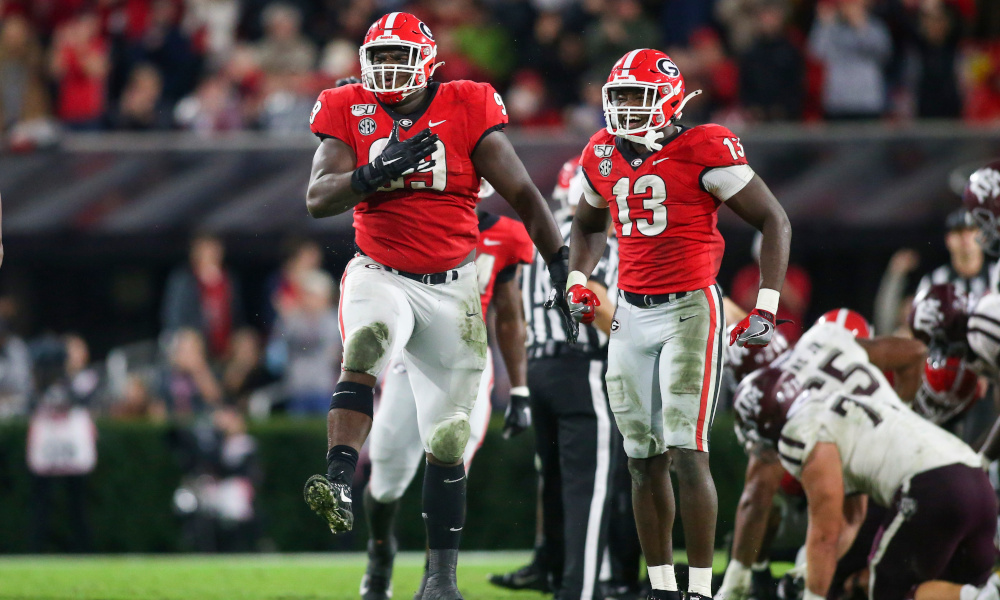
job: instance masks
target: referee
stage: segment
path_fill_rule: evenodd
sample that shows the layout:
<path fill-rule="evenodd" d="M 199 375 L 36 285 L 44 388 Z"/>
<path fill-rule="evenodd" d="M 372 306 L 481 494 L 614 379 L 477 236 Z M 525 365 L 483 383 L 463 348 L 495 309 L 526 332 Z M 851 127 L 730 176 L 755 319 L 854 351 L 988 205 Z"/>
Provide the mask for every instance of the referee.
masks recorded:
<path fill-rule="evenodd" d="M 594 324 L 581 327 L 577 344 L 568 344 L 557 313 L 543 307 L 551 288 L 544 261 L 536 252 L 534 262 L 522 270 L 522 288 L 528 332 L 528 379 L 537 453 L 541 463 L 542 512 L 545 564 L 552 576 L 552 587 L 557 600 L 593 600 L 601 597 L 598 583 L 606 540 L 611 478 L 620 445 L 616 438 L 614 422 L 609 408 L 604 379 L 607 363 L 608 334 L 612 326 L 614 305 L 609 299 L 614 297 L 618 258 L 615 244 L 610 243 L 592 277 L 590 286 L 601 300 Z M 582 191 L 578 185 L 567 185 L 561 175 L 562 188 L 569 188 L 566 202 L 569 206 L 562 216 L 560 229 L 564 239 L 569 240 L 573 211 Z M 562 171 L 572 175 L 576 169 L 576 161 L 571 161 Z"/>
<path fill-rule="evenodd" d="M 979 230 L 978 226 L 970 213 L 963 208 L 950 213 L 947 217 L 945 223 L 946 232 L 944 238 L 950 259 L 948 263 L 940 266 L 924 276 L 919 282 L 917 294 L 935 284 L 952 284 L 959 294 L 968 295 L 971 302 L 991 291 L 997 291 L 997 265 L 987 261 L 977 238 Z"/>

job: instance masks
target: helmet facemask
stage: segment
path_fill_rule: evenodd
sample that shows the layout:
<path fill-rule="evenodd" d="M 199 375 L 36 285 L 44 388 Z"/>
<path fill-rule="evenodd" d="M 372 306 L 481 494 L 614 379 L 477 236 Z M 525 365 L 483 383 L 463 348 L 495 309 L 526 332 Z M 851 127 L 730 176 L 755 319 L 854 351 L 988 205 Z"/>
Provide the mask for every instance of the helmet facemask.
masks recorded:
<path fill-rule="evenodd" d="M 984 252 L 989 255 L 995 257 L 1000 256 L 1000 224 L 995 214 L 986 208 L 982 207 L 977 207 L 970 211 L 973 218 L 979 229 L 978 241 Z"/>
<path fill-rule="evenodd" d="M 359 51 L 362 70 L 362 81 L 364 89 L 375 93 L 380 100 L 392 104 L 398 103 L 411 94 L 427 86 L 429 77 L 438 65 L 435 65 L 428 70 L 428 65 L 434 62 L 437 49 L 428 44 L 419 44 L 402 40 L 377 40 L 361 46 Z M 407 63 L 374 63 L 375 52 L 385 49 L 396 49 L 408 52 Z M 397 82 L 398 75 L 404 75 L 402 82 Z"/>

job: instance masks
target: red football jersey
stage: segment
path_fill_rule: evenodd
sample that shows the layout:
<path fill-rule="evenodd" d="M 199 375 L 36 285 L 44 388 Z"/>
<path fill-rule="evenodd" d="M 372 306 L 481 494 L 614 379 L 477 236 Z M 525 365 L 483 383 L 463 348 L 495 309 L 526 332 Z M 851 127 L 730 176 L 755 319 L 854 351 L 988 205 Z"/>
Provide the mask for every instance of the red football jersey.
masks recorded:
<path fill-rule="evenodd" d="M 533 260 L 534 246 L 523 224 L 516 220 L 503 216 L 498 216 L 484 213 L 480 219 L 476 261 L 483 314 L 485 318 L 494 290 L 494 286 L 500 273 L 509 273 L 508 269 L 514 268 L 519 264 L 529 264 Z"/>
<path fill-rule="evenodd" d="M 660 150 L 640 157 L 626 141 L 602 130 L 591 138 L 581 157 L 581 166 L 589 184 L 609 205 L 619 243 L 619 287 L 626 291 L 642 294 L 658 294 L 697 290 L 714 284 L 722 260 L 724 241 L 717 228 L 717 210 L 721 202 L 702 188 L 702 176 L 712 168 L 747 164 L 739 139 L 725 127 L 712 124 L 683 129 Z"/>
<path fill-rule="evenodd" d="M 430 171 L 416 173 L 391 181 L 354 208 L 354 222 L 357 246 L 374 260 L 396 269 L 417 273 L 436 273 L 453 268 L 473 250 L 478 238 L 476 207 L 480 180 L 471 160 L 472 153 L 486 134 L 502 127 L 509 121 L 501 97 L 490 84 L 467 81 L 454 81 L 428 85 L 430 99 L 423 110 L 407 115 L 397 114 L 358 83 L 325 90 L 321 93 L 310 118 L 311 130 L 322 139 L 332 137 L 343 141 L 355 151 L 358 167 L 370 163 L 385 147 L 395 123 L 399 123 L 399 139 L 405 140 L 428 127 L 441 138 L 432 157 L 437 163 Z"/>

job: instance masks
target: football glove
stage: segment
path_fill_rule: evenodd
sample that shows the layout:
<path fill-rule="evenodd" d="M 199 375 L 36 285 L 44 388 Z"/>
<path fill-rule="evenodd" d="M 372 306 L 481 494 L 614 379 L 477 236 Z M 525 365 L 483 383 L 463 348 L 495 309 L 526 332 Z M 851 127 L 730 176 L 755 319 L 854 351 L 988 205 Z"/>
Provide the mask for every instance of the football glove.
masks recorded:
<path fill-rule="evenodd" d="M 382 153 L 371 162 L 355 170 L 351 178 L 351 188 L 358 194 L 368 195 L 389 181 L 416 172 L 423 172 L 432 168 L 437 162 L 430 157 L 439 139 L 437 134 L 431 134 L 429 127 L 404 141 L 399 141 L 398 124 L 394 124 L 390 137 Z"/>
<path fill-rule="evenodd" d="M 600 301 L 594 292 L 588 288 L 580 284 L 575 284 L 567 292 L 567 300 L 570 312 L 575 321 L 579 323 L 588 324 L 592 323 L 595 319 L 596 315 L 596 307 L 600 306 Z"/>
<path fill-rule="evenodd" d="M 503 439 L 509 439 L 520 434 L 530 427 L 532 422 L 529 396 L 525 394 L 519 394 L 511 393 L 504 417 L 504 423 L 502 433 Z"/>
<path fill-rule="evenodd" d="M 566 284 L 569 273 L 569 246 L 563 246 L 547 260 L 552 288 L 548 298 L 543 306 L 547 309 L 555 309 L 559 311 L 561 323 L 568 341 L 576 344 L 579 326 L 572 316 L 566 298 Z"/>
<path fill-rule="evenodd" d="M 735 326 L 730 335 L 730 347 L 735 343 L 738 347 L 750 346 L 765 347 L 771 340 L 775 326 L 775 316 L 770 312 L 755 308 Z"/>

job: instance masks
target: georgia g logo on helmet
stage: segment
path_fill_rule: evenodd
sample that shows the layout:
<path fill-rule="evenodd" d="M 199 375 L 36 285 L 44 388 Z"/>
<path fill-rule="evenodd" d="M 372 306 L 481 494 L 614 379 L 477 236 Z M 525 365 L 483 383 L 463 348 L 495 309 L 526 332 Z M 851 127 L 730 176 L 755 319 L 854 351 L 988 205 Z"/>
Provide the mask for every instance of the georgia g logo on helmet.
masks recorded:
<path fill-rule="evenodd" d="M 656 62 L 657 69 L 669 77 L 675 78 L 680 76 L 680 71 L 676 64 L 670 58 L 661 58 Z"/>

